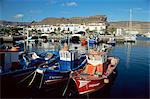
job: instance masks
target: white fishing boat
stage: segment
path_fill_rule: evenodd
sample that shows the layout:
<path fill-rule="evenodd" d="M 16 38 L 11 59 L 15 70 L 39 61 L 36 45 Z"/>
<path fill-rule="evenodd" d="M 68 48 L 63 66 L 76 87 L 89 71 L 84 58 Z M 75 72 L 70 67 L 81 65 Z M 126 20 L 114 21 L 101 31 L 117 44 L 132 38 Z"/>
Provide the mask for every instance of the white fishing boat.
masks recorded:
<path fill-rule="evenodd" d="M 74 80 L 79 93 L 80 94 L 85 94 L 94 92 L 101 89 L 102 88 L 110 82 L 112 77 L 110 76 L 114 73 L 118 63 L 119 63 L 119 59 L 116 57 L 108 57 L 106 52 L 98 52 L 94 50 L 90 52 L 87 56 L 87 64 L 86 64 L 84 69 L 78 70 L 73 72 L 71 77 L 72 77 L 73 81 Z"/>

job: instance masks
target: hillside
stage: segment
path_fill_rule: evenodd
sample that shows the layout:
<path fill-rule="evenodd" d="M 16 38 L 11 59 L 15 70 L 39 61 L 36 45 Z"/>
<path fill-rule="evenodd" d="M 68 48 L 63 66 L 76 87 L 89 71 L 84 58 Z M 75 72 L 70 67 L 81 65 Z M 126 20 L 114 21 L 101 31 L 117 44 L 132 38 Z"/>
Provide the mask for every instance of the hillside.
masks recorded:
<path fill-rule="evenodd" d="M 98 15 L 96 16 L 83 17 L 79 17 L 65 18 L 46 18 L 39 22 L 38 24 L 67 24 L 71 23 L 75 24 L 90 23 L 107 22 L 105 21 L 107 21 L 107 17 L 105 16 Z"/>

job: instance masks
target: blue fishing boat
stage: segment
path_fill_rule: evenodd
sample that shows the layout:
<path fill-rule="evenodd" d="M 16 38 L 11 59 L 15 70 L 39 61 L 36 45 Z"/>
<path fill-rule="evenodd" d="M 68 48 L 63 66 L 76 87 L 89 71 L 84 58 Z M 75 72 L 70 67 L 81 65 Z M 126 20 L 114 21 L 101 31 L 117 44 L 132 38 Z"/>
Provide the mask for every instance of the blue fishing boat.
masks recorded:
<path fill-rule="evenodd" d="M 23 51 L 20 51 L 19 47 L 11 47 L 13 48 L 5 49 L 0 49 L 0 60 L 1 58 L 0 65 L 0 75 L 1 79 L 10 78 L 19 80 L 20 79 L 25 75 L 27 75 L 32 72 L 37 68 L 38 68 L 38 66 L 46 62 L 48 63 L 53 62 L 49 60 L 53 59 L 53 60 L 57 59 L 56 55 L 52 54 L 51 53 L 51 57 L 48 52 L 46 52 L 45 56 L 41 57 L 39 56 L 34 52 L 27 53 Z M 49 57 L 46 56 L 48 56 L 49 54 Z"/>
<path fill-rule="evenodd" d="M 78 50 L 68 50 L 67 45 L 63 47 L 63 49 L 59 51 L 59 60 L 58 60 L 55 62 L 51 62 L 51 64 L 46 64 L 42 65 L 37 69 L 36 69 L 35 73 L 42 74 L 41 82 L 42 84 L 44 80 L 44 84 L 49 85 L 60 82 L 67 80 L 69 77 L 70 72 L 73 71 L 77 70 L 81 68 L 83 68 L 83 67 L 86 63 L 86 56 L 82 54 L 78 53 Z"/>

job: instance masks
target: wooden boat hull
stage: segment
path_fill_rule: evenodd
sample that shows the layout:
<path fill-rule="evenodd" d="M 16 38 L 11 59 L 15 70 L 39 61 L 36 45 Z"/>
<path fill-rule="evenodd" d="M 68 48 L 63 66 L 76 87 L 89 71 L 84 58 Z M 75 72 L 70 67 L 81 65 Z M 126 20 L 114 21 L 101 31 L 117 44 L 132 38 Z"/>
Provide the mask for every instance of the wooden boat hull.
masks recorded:
<path fill-rule="evenodd" d="M 104 81 L 106 80 L 111 81 L 111 77 L 104 78 L 102 79 L 98 79 L 96 76 L 95 78 L 91 76 L 92 77 L 88 76 L 87 78 L 92 78 L 88 80 L 89 79 L 84 80 L 86 79 L 79 79 L 75 78 L 74 80 L 76 84 L 79 94 L 83 94 L 90 93 L 94 92 L 102 88 L 106 85 L 108 84 Z M 92 79 L 94 80 L 91 80 Z"/>
<path fill-rule="evenodd" d="M 70 72 L 66 72 L 62 73 L 58 72 L 51 72 L 47 74 L 44 74 L 44 80 L 46 85 L 50 85 L 62 82 L 68 79 L 69 77 Z"/>
<path fill-rule="evenodd" d="M 72 74 L 73 75 L 72 77 L 75 82 L 76 86 L 78 90 L 79 94 L 83 94 L 90 93 L 94 92 L 102 88 L 109 83 L 109 80 L 110 82 L 112 77 L 110 76 L 114 74 L 112 73 L 115 73 L 115 70 L 117 65 L 119 61 L 119 59 L 115 58 L 117 59 L 117 63 L 115 66 L 114 65 L 112 70 L 108 72 L 108 70 L 106 70 L 102 76 L 95 75 L 85 74 L 84 75 L 83 70 L 77 71 Z M 110 58 L 112 58 L 111 56 Z"/>
<path fill-rule="evenodd" d="M 63 62 L 66 64 L 61 64 L 63 65 L 59 67 L 55 67 L 55 62 L 51 64 L 47 67 L 44 67 L 44 65 L 37 69 L 36 72 L 40 74 L 44 75 L 44 82 L 46 85 L 50 85 L 62 82 L 63 81 L 68 80 L 70 76 L 70 72 L 73 71 L 77 70 L 78 69 L 83 68 L 85 66 L 86 62 L 85 56 L 83 56 L 80 60 L 76 61 L 75 64 L 76 66 L 70 69 L 71 68 L 67 69 L 61 69 L 66 67 L 64 66 L 67 66 L 68 63 L 69 65 L 69 61 L 67 64 L 67 62 Z M 60 63 L 60 61 L 56 61 L 57 64 L 57 62 Z M 52 69 L 53 67 L 56 69 Z M 51 67 L 51 70 L 50 68 Z"/>

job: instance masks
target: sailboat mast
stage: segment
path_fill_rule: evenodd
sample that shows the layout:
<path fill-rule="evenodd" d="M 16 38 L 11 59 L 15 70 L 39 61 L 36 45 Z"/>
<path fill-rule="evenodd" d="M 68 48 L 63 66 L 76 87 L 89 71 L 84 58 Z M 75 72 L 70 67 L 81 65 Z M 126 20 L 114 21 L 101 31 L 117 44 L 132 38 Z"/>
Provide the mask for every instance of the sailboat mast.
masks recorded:
<path fill-rule="evenodd" d="M 132 29 L 132 9 L 130 9 L 130 14 L 129 27 L 130 32 Z"/>

